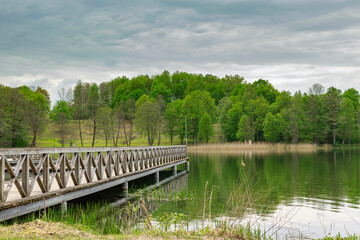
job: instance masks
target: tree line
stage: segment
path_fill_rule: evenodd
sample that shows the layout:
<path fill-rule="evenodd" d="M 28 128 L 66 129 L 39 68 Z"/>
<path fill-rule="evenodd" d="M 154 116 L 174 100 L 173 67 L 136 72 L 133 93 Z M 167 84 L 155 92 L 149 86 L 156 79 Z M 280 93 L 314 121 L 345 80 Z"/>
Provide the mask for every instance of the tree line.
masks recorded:
<path fill-rule="evenodd" d="M 215 141 L 240 141 L 244 142 L 257 141 L 294 143 L 305 142 L 320 144 L 327 143 L 357 143 L 360 139 L 360 130 L 359 92 L 351 88 L 342 93 L 340 89 L 331 87 L 326 90 L 321 84 L 314 84 L 305 94 L 299 91 L 293 94 L 287 91 L 279 91 L 267 80 L 260 79 L 252 83 L 246 82 L 243 77 L 230 75 L 220 78 L 211 74 L 205 75 L 164 71 L 162 74 L 152 76 L 140 75 L 131 79 L 122 76 L 100 84 L 78 81 L 73 89 L 63 89 L 59 91 L 60 100 L 55 103 L 51 111 L 48 93 L 43 88 L 32 89 L 28 87 L 12 88 L 0 86 L 0 147 L 36 146 L 36 138 L 50 120 L 56 124 L 61 144 L 64 145 L 70 119 L 77 122 L 78 136 L 83 147 L 83 120 L 92 120 L 92 146 L 94 146 L 97 132 L 101 131 L 105 139 L 105 145 L 120 146 L 120 132 L 124 136 L 126 145 L 131 146 L 135 130 L 146 136 L 148 145 L 160 144 L 163 135 L 169 136 L 172 145 L 175 136 L 183 143 L 186 135 L 196 144 L 200 142 L 208 142 L 215 132 L 214 125 L 220 125 L 219 139 Z M 187 122 L 187 134 L 185 130 L 185 117 Z"/>

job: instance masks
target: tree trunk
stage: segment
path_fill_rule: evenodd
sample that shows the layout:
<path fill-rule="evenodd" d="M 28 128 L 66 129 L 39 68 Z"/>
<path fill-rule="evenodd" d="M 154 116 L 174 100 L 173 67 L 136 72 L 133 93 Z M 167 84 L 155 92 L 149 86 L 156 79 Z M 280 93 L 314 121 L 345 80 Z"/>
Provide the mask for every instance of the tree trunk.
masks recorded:
<path fill-rule="evenodd" d="M 78 121 L 79 133 L 80 134 L 81 146 L 83 147 L 82 130 L 81 132 L 81 121 L 79 117 Z"/>
<path fill-rule="evenodd" d="M 171 146 L 173 143 L 173 135 L 170 136 L 171 142 Z"/>
<path fill-rule="evenodd" d="M 126 142 L 126 145 L 129 146 L 127 137 L 126 130 L 125 121 L 123 121 L 123 128 Z"/>
<path fill-rule="evenodd" d="M 35 147 L 36 146 L 37 132 L 38 131 L 34 131 L 33 133 L 33 137 L 30 147 Z"/>
<path fill-rule="evenodd" d="M 94 125 L 93 136 L 92 147 L 94 147 L 96 135 L 96 121 L 94 118 Z"/>
<path fill-rule="evenodd" d="M 148 132 L 147 136 L 148 134 L 148 145 L 151 146 L 152 145 L 150 137 L 149 127 L 147 131 Z"/>
<path fill-rule="evenodd" d="M 115 144 L 115 146 L 117 146 L 119 137 L 120 129 L 121 127 L 119 122 L 117 129 L 117 134 Z"/>
<path fill-rule="evenodd" d="M 114 125 L 112 122 L 111 126 L 111 130 L 113 143 L 113 146 L 115 146 L 115 136 L 114 129 Z"/>
<path fill-rule="evenodd" d="M 158 147 L 160 145 L 161 137 L 161 118 L 160 116 L 159 125 L 159 129 L 158 142 Z"/>
<path fill-rule="evenodd" d="M 336 141 L 335 130 L 335 125 L 333 125 L 333 143 L 334 145 Z"/>
<path fill-rule="evenodd" d="M 63 123 L 61 126 L 61 131 L 60 138 L 62 139 L 60 139 L 62 147 L 64 147 L 65 138 L 64 134 L 65 136 L 65 131 L 64 133 L 65 129 L 64 131 L 65 127 Z"/>
<path fill-rule="evenodd" d="M 130 120 L 130 127 L 129 142 L 129 146 L 131 146 L 132 134 L 133 126 L 133 122 L 134 121 Z"/>

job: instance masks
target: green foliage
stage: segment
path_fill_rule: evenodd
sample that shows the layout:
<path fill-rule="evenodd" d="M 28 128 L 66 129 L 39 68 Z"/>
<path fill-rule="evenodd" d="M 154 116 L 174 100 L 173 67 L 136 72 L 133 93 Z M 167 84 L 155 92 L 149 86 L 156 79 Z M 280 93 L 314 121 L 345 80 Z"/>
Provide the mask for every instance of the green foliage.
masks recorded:
<path fill-rule="evenodd" d="M 240 141 L 254 141 L 255 137 L 255 129 L 252 123 L 250 118 L 246 115 L 244 114 L 241 118 L 239 122 L 238 129 L 236 136 Z"/>
<path fill-rule="evenodd" d="M 167 105 L 164 115 L 165 119 L 165 124 L 164 129 L 166 134 L 170 136 L 171 144 L 172 146 L 174 136 L 176 135 L 177 131 L 177 129 L 183 127 L 180 125 L 179 127 L 179 121 L 182 116 L 181 109 L 181 100 L 178 99 L 173 102 Z"/>
<path fill-rule="evenodd" d="M 255 81 L 252 85 L 253 88 L 258 97 L 261 96 L 263 96 L 269 104 L 275 102 L 276 98 L 279 93 L 269 82 L 268 80 L 258 79 L 260 80 Z"/>
<path fill-rule="evenodd" d="M 171 93 L 170 89 L 167 88 L 163 83 L 158 80 L 155 80 L 152 85 L 151 90 L 150 96 L 155 99 L 160 95 L 162 95 L 167 103 L 169 103 L 171 99 Z"/>
<path fill-rule="evenodd" d="M 100 97 L 98 85 L 95 83 L 93 84 L 92 84 L 89 91 L 88 100 L 88 108 L 91 118 L 93 121 L 93 135 L 92 148 L 95 144 L 96 135 L 96 131 L 97 125 L 96 127 L 96 122 L 98 111 L 98 110 L 100 107 Z"/>
<path fill-rule="evenodd" d="M 129 145 L 137 133 L 133 133 L 133 125 L 137 117 L 135 113 L 140 106 L 147 102 L 158 102 L 159 116 L 157 125 L 159 145 L 162 132 L 169 136 L 171 143 L 174 138 L 180 140 L 182 144 L 186 133 L 184 128 L 186 116 L 189 137 L 194 139 L 195 144 L 199 137 L 199 126 L 201 118 L 205 112 L 210 116 L 212 123 L 222 128 L 215 128 L 220 140 L 232 141 L 241 140 L 299 142 L 313 142 L 319 144 L 348 142 L 349 138 L 346 132 L 342 114 L 347 113 L 341 107 L 346 99 L 350 100 L 354 109 L 355 121 L 354 133 L 350 138 L 350 142 L 360 141 L 360 93 L 351 87 L 342 94 L 340 90 L 333 87 L 328 88 L 327 93 L 321 84 L 314 84 L 307 93 L 298 92 L 293 95 L 287 91 L 280 92 L 267 80 L 260 79 L 252 83 L 246 82 L 243 77 L 230 75 L 220 78 L 211 74 L 202 75 L 183 72 L 176 72 L 172 74 L 165 70 L 163 73 L 154 76 L 140 75 L 130 79 L 124 76 L 113 79 L 108 82 L 104 82 L 99 85 L 78 81 L 73 90 L 72 94 L 64 89 L 60 92 L 70 108 L 72 120 L 77 120 L 80 140 L 82 145 L 82 120 L 93 119 L 93 141 L 95 141 L 96 129 L 96 121 L 102 119 L 98 114 L 98 108 L 111 107 L 112 131 L 105 139 L 113 139 L 113 144 L 117 145 L 119 138 L 122 143 Z M 37 137 L 45 128 L 49 114 L 50 98 L 46 90 L 39 87 L 35 89 L 24 86 L 14 89 L 0 86 L 0 134 L 3 136 L 0 141 L 0 146 L 4 147 L 17 146 L 35 146 Z M 282 133 L 280 138 L 275 131 L 270 131 L 269 125 L 276 126 L 275 122 L 279 120 L 282 124 L 275 127 Z M 239 122 L 244 114 L 246 115 L 245 128 L 239 130 Z M 275 120 L 269 114 L 268 121 L 264 121 L 268 113 L 271 113 Z M 123 130 L 125 141 L 121 140 Z M 244 137 L 244 131 L 249 134 Z"/>
<path fill-rule="evenodd" d="M 303 103 L 302 102 L 303 106 L 302 106 L 305 117 L 306 124 L 304 130 L 305 134 L 305 138 L 315 143 L 324 143 L 326 139 L 327 135 L 329 131 L 329 127 L 326 120 L 325 99 L 323 94 L 324 92 L 324 87 L 319 84 L 314 84 L 310 91 L 309 95 L 305 94 L 302 99 Z"/>
<path fill-rule="evenodd" d="M 116 109 L 120 103 L 122 101 L 126 102 L 126 94 L 124 85 L 121 85 L 117 87 L 115 91 L 114 96 L 111 103 L 111 107 L 114 109 Z"/>
<path fill-rule="evenodd" d="M 228 111 L 222 125 L 221 125 L 227 141 L 235 141 L 238 139 L 236 135 L 239 129 L 239 122 L 242 116 L 243 112 L 243 111 L 242 107 L 240 103 L 237 103 Z"/>
<path fill-rule="evenodd" d="M 292 98 L 291 95 L 291 93 L 286 91 L 282 91 L 276 98 L 276 100 L 270 107 L 270 108 L 273 114 L 275 114 L 281 112 L 283 109 L 288 108 L 290 107 Z"/>
<path fill-rule="evenodd" d="M 99 89 L 97 85 L 95 83 L 91 85 L 88 96 L 88 108 L 89 112 L 93 119 L 94 117 L 95 119 L 97 111 L 100 106 L 100 100 Z"/>
<path fill-rule="evenodd" d="M 264 121 L 264 136 L 266 141 L 271 142 L 280 142 L 282 141 L 282 137 L 284 130 L 284 122 L 282 118 L 282 115 L 280 114 L 277 116 L 275 116 L 271 113 L 267 113 L 267 114 Z"/>
<path fill-rule="evenodd" d="M 0 131 L 3 135 L 0 138 L 0 147 L 24 147 L 29 145 L 29 141 L 31 137 L 31 132 L 32 128 L 31 121 L 31 116 L 35 116 L 32 113 L 30 116 L 29 110 L 31 110 L 31 101 L 27 98 L 21 93 L 21 88 L 11 88 L 0 85 L 0 124 L 1 122 Z"/>
<path fill-rule="evenodd" d="M 360 95 L 358 91 L 353 88 L 351 88 L 347 90 L 343 93 L 342 97 L 350 99 L 353 105 L 355 110 L 357 110 L 359 108 L 360 104 Z"/>
<path fill-rule="evenodd" d="M 133 98 L 136 102 L 144 93 L 145 92 L 141 89 L 137 89 L 132 91 L 128 94 L 128 98 Z"/>
<path fill-rule="evenodd" d="M 214 130 L 212 124 L 212 120 L 208 113 L 204 112 L 204 113 L 200 120 L 199 125 L 199 140 L 207 143 L 212 135 L 214 134 Z"/>
<path fill-rule="evenodd" d="M 255 99 L 251 99 L 245 107 L 244 112 L 249 118 L 250 123 L 251 121 L 251 125 L 255 127 L 255 140 L 258 141 L 262 141 L 264 140 L 263 135 L 263 123 L 265 119 L 266 114 L 269 112 L 270 108 L 268 103 L 263 96 L 260 96 Z"/>
<path fill-rule="evenodd" d="M 71 118 L 71 114 L 70 109 L 66 101 L 60 100 L 56 102 L 51 113 L 51 118 L 54 122 L 58 122 L 63 120 L 64 119 L 68 120 L 67 121 Z"/>
<path fill-rule="evenodd" d="M 331 131 L 333 138 L 333 144 L 337 143 L 336 142 L 336 130 L 337 128 L 340 111 L 341 97 L 341 90 L 333 87 L 330 87 L 325 95 L 325 104 L 326 116 L 329 126 L 330 124 Z"/>
<path fill-rule="evenodd" d="M 148 96 L 149 95 L 145 95 L 145 94 L 141 96 L 136 102 L 136 108 L 138 108 L 144 103 L 150 100 Z"/>
<path fill-rule="evenodd" d="M 88 97 L 89 93 L 88 90 L 84 84 L 79 80 L 74 88 L 73 93 L 73 97 L 72 114 L 73 118 L 77 120 L 80 119 L 86 119 L 88 114 L 88 106 L 87 108 L 88 102 Z M 105 102 L 108 100 L 104 100 Z"/>
<path fill-rule="evenodd" d="M 148 140 L 148 145 L 152 146 L 158 129 L 158 125 L 159 121 L 158 120 L 160 116 L 160 112 L 157 104 L 150 101 L 145 101 L 144 103 L 139 106 L 136 110 L 136 115 L 135 124 L 137 129 L 142 132 L 147 136 Z"/>
<path fill-rule="evenodd" d="M 216 115 L 215 109 L 216 109 L 214 101 L 208 92 L 204 92 L 197 90 L 186 96 L 182 104 L 182 110 L 184 115 L 187 116 L 189 133 L 194 139 L 195 145 L 197 140 L 199 129 L 199 123 L 202 116 L 206 111 L 214 122 L 215 121 Z"/>
<path fill-rule="evenodd" d="M 341 112 L 339 120 L 340 124 L 340 132 L 343 138 L 343 141 L 348 140 L 346 141 L 350 144 L 355 134 L 355 110 L 353 104 L 351 100 L 347 98 L 344 98 L 341 104 Z"/>
<path fill-rule="evenodd" d="M 46 90 L 42 89 L 43 88 L 38 87 L 36 91 L 32 91 L 29 87 L 23 86 L 19 88 L 20 93 L 24 95 L 28 102 L 28 107 L 25 109 L 29 123 L 33 136 L 32 142 L 31 142 L 30 146 L 35 147 L 38 134 L 44 130 L 46 126 L 47 121 L 47 117 L 50 111 L 50 103 L 49 96 Z"/>
<path fill-rule="evenodd" d="M 98 125 L 99 123 L 99 128 L 103 131 L 105 139 L 105 146 L 109 145 L 108 144 L 108 140 L 112 138 L 111 137 L 113 129 L 113 119 L 112 110 L 108 107 L 102 107 L 98 109 L 97 119 Z"/>
<path fill-rule="evenodd" d="M 71 114 L 70 109 L 67 102 L 62 100 L 58 100 L 60 101 L 57 101 L 51 113 L 51 119 L 56 123 L 57 127 L 57 132 L 60 136 L 60 140 L 62 147 L 64 147 L 65 141 L 65 136 L 67 135 L 68 131 L 67 126 L 71 117 Z"/>
<path fill-rule="evenodd" d="M 171 91 L 173 100 L 174 99 L 178 99 L 182 100 L 185 96 L 185 92 L 187 88 L 187 84 L 189 79 L 190 79 L 191 75 L 187 73 L 183 72 L 178 72 L 178 71 L 174 73 L 173 74 L 171 78 L 172 82 Z"/>
<path fill-rule="evenodd" d="M 207 85 L 203 75 L 199 74 L 198 75 L 192 74 L 190 78 L 188 80 L 186 94 L 188 95 L 192 93 L 194 91 L 202 91 L 206 89 L 207 87 Z"/>

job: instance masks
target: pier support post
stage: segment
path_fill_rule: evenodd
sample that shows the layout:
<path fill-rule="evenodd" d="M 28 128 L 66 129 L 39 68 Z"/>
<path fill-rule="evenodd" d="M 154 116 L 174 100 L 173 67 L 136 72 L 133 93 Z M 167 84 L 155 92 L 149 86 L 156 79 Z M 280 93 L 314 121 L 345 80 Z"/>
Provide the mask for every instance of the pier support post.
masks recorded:
<path fill-rule="evenodd" d="M 61 212 L 63 215 L 66 214 L 67 210 L 67 203 L 68 202 L 64 201 L 60 204 Z"/>
<path fill-rule="evenodd" d="M 172 175 L 176 176 L 177 174 L 177 166 L 176 165 L 172 167 Z"/>
<path fill-rule="evenodd" d="M 123 196 L 127 198 L 128 196 L 128 181 L 126 181 L 126 182 L 122 184 Z"/>
<path fill-rule="evenodd" d="M 159 182 L 159 171 L 158 171 L 156 172 L 155 173 L 155 181 L 157 185 Z"/>
<path fill-rule="evenodd" d="M 189 162 L 187 160 L 185 163 L 186 171 L 189 172 Z"/>

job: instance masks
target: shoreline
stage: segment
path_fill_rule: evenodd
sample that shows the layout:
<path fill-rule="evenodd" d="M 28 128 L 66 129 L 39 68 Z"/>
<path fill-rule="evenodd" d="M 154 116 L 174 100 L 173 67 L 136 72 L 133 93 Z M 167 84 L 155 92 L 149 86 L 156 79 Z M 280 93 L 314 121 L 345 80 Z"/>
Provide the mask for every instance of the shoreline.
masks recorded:
<path fill-rule="evenodd" d="M 127 239 L 153 240 L 162 239 L 244 239 L 278 239 L 276 238 L 268 237 L 257 231 L 252 232 L 245 228 L 233 229 L 233 230 L 221 228 L 207 228 L 204 230 L 193 231 L 177 230 L 179 231 L 151 230 L 139 231 L 131 233 L 111 234 L 106 235 L 98 233 L 91 229 L 80 224 L 71 225 L 61 222 L 50 222 L 38 219 L 30 222 L 19 224 L 15 224 L 8 226 L 2 226 L 0 223 L 0 239 L 99 239 L 104 240 Z M 333 236 L 326 236 L 318 239 L 330 240 L 343 239 L 343 236 L 337 235 Z M 359 240 L 360 236 L 355 235 L 351 235 L 344 238 Z"/>
<path fill-rule="evenodd" d="M 329 151 L 335 148 L 331 144 L 318 145 L 310 143 L 289 144 L 283 143 L 266 143 L 265 142 L 248 144 L 246 143 L 233 142 L 235 143 L 212 143 L 193 145 L 188 146 L 188 153 L 205 154 L 237 154 L 252 153 L 257 154 L 276 153 L 299 152 L 310 153 L 315 152 L 319 150 Z"/>

